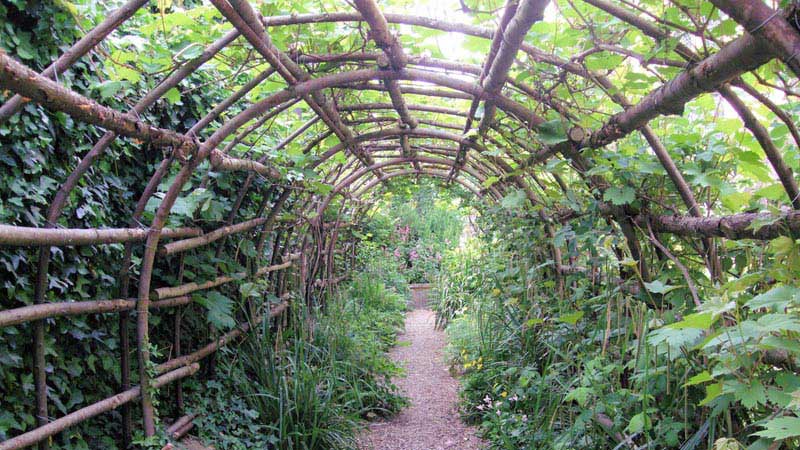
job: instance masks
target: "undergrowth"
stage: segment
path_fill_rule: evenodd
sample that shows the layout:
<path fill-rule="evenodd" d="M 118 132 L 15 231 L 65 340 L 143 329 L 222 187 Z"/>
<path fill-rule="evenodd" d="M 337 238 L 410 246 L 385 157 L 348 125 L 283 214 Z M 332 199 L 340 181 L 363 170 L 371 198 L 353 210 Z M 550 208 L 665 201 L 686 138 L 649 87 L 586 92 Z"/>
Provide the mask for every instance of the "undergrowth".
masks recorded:
<path fill-rule="evenodd" d="M 614 273 L 634 267 L 619 264 L 602 238 L 592 242 L 594 257 L 584 263 L 599 268 L 597 277 L 584 273 L 567 275 L 563 292 L 556 283 L 547 250 L 525 245 L 521 235 L 536 232 L 510 221 L 515 230 L 495 225 L 497 231 L 445 256 L 443 272 L 437 284 L 439 325 L 446 326 L 449 339 L 448 356 L 454 370 L 462 375 L 462 409 L 465 420 L 477 424 L 492 449 L 779 449 L 800 448 L 800 377 L 797 372 L 799 330 L 797 277 L 800 272 L 797 241 L 781 237 L 765 247 L 744 246 L 726 251 L 761 254 L 765 264 L 733 269 L 726 283 L 699 285 L 700 306 L 695 304 L 675 268 L 664 262 L 660 277 L 639 290 L 615 282 Z"/>
<path fill-rule="evenodd" d="M 392 415 L 405 405 L 406 401 L 391 382 L 391 377 L 400 374 L 400 370 L 385 353 L 395 342 L 395 337 L 402 326 L 406 303 L 405 297 L 389 289 L 380 281 L 360 275 L 347 288 L 332 295 L 324 308 L 310 311 L 298 306 L 291 313 L 291 326 L 281 331 L 263 327 L 250 335 L 238 348 L 223 354 L 219 379 L 207 382 L 204 398 L 199 405 L 201 438 L 221 449 L 245 449 L 254 448 L 311 450 L 355 448 L 355 437 L 363 420 Z"/>

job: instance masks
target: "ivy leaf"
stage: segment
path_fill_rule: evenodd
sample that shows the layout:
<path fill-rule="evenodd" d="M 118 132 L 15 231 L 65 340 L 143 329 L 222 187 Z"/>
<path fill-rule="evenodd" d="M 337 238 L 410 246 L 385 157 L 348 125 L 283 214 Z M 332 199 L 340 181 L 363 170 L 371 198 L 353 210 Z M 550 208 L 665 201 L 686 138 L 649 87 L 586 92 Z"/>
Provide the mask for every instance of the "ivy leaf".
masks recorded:
<path fill-rule="evenodd" d="M 525 194 L 526 193 L 518 189 L 513 191 L 504 197 L 501 202 L 501 206 L 504 208 L 513 210 L 517 209 L 521 209 L 525 204 L 527 198 Z"/>
<path fill-rule="evenodd" d="M 248 257 L 253 258 L 256 256 L 256 252 L 255 245 L 251 239 L 246 239 L 242 241 L 240 248 L 243 254 Z"/>
<path fill-rule="evenodd" d="M 4 435 L 10 430 L 24 430 L 24 426 L 17 421 L 11 413 L 7 411 L 3 411 L 0 415 L 0 435 Z"/>
<path fill-rule="evenodd" d="M 606 190 L 603 197 L 604 200 L 610 202 L 614 205 L 619 206 L 632 203 L 635 199 L 635 190 L 626 186 L 621 187 L 612 187 Z"/>
<path fill-rule="evenodd" d="M 239 288 L 240 295 L 243 297 L 257 297 L 260 295 L 260 291 L 259 287 L 256 283 L 250 282 L 245 282 L 240 285 Z"/>
<path fill-rule="evenodd" d="M 782 440 L 798 436 L 800 436 L 800 418 L 796 417 L 780 417 L 773 419 L 764 424 L 765 429 L 753 434 L 757 436 L 778 440 Z"/>
<path fill-rule="evenodd" d="M 114 97 L 121 89 L 125 87 L 125 82 L 121 81 L 115 81 L 109 80 L 98 84 L 96 87 L 102 99 L 106 99 Z"/>

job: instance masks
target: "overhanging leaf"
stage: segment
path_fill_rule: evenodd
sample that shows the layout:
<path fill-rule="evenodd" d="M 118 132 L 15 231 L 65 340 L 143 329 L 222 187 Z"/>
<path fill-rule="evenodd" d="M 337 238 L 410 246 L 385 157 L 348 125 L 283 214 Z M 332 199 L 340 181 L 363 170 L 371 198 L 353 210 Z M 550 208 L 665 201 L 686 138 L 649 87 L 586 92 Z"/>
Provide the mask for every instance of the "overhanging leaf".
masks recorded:
<path fill-rule="evenodd" d="M 567 141 L 567 136 L 562 123 L 561 120 L 551 120 L 543 123 L 535 127 L 538 133 L 537 138 L 543 143 L 547 145 L 555 145 L 559 143 Z"/>
<path fill-rule="evenodd" d="M 758 431 L 753 435 L 779 440 L 787 439 L 793 437 L 800 436 L 800 418 L 796 417 L 780 417 L 773 419 L 764 424 L 764 430 Z"/>
<path fill-rule="evenodd" d="M 796 300 L 798 292 L 797 288 L 790 286 L 782 285 L 774 288 L 764 293 L 758 295 L 754 297 L 745 304 L 745 307 L 752 309 L 771 308 L 780 311 L 784 310 L 788 305 Z"/>
<path fill-rule="evenodd" d="M 619 206 L 632 203 L 635 199 L 635 190 L 626 186 L 621 187 L 610 187 L 604 192 L 603 199 L 606 201 L 610 202 L 614 205 Z"/>
<path fill-rule="evenodd" d="M 215 291 L 211 291 L 203 295 L 199 295 L 195 296 L 195 301 L 199 304 L 203 305 L 207 310 L 208 321 L 220 329 L 229 329 L 236 326 L 236 322 L 232 315 L 234 302 L 229 298 Z"/>
<path fill-rule="evenodd" d="M 648 291 L 658 294 L 666 294 L 678 288 L 678 286 L 674 286 L 670 285 L 664 283 L 659 280 L 656 280 L 652 282 L 645 282 L 644 284 Z"/>

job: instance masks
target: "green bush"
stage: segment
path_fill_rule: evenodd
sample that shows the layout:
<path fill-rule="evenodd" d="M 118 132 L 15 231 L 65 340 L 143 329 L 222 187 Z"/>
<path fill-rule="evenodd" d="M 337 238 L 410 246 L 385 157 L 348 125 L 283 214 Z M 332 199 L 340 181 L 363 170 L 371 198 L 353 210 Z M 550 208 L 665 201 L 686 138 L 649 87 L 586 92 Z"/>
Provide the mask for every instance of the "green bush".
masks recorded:
<path fill-rule="evenodd" d="M 703 301 L 699 307 L 691 303 L 686 287 L 664 281 L 648 283 L 637 293 L 626 292 L 615 282 L 594 282 L 583 272 L 566 277 L 566 291 L 558 293 L 546 254 L 513 238 L 528 231 L 520 221 L 497 227 L 499 235 L 513 237 L 502 242 L 490 233 L 473 244 L 478 250 L 454 252 L 445 258 L 444 270 L 438 283 L 440 323 L 447 324 L 449 343 L 447 354 L 456 371 L 462 372 L 462 410 L 466 419 L 478 424 L 491 449 L 616 449 L 624 439 L 637 448 L 719 449 L 730 448 L 766 449 L 779 439 L 786 449 L 799 446 L 800 378 L 795 367 L 800 350 L 795 343 L 800 329 L 797 279 L 800 272 L 799 243 L 789 238 L 778 238 L 763 250 L 766 263 L 724 285 L 702 287 Z M 594 249 L 598 257 L 589 263 L 617 268 L 601 255 L 611 253 L 603 247 Z M 662 308 L 648 307 L 646 303 L 667 305 Z"/>

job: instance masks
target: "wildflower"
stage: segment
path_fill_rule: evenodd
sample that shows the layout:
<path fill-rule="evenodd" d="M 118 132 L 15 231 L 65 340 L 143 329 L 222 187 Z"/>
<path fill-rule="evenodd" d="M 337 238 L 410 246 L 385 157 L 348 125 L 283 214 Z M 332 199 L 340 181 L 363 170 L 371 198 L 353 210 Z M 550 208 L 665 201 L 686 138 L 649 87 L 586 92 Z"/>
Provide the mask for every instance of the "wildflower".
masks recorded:
<path fill-rule="evenodd" d="M 505 391 L 503 391 L 500 395 L 501 397 L 506 398 L 508 395 L 509 394 Z"/>
<path fill-rule="evenodd" d="M 515 394 L 508 399 L 511 402 L 515 402 L 519 400 L 518 396 Z"/>
<path fill-rule="evenodd" d="M 528 421 L 528 417 L 525 413 L 521 418 L 522 422 L 526 422 Z"/>
<path fill-rule="evenodd" d="M 486 407 L 482 404 L 478 404 L 476 407 L 479 411 L 483 411 L 485 408 Z"/>

